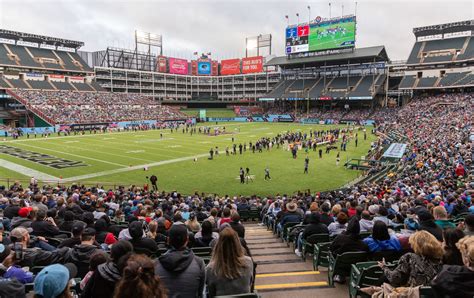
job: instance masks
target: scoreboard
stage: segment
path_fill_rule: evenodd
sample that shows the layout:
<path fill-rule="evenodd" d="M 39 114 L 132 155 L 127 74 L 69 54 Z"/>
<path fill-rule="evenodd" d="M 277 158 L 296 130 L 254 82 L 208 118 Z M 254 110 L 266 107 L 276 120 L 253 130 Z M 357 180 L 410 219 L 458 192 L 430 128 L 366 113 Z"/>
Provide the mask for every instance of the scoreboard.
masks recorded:
<path fill-rule="evenodd" d="M 286 28 L 286 49 L 287 53 L 293 53 L 304 52 L 309 51 L 309 25 L 303 25 L 295 27 Z"/>

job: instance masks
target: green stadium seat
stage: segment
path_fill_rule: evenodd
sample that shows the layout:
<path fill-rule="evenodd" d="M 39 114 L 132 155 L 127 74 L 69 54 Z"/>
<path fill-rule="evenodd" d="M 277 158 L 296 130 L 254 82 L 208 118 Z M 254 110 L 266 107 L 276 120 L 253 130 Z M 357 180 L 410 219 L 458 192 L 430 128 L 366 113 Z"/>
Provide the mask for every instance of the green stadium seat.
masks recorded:
<path fill-rule="evenodd" d="M 295 243 L 295 238 L 298 236 L 293 233 L 293 231 L 296 229 L 301 229 L 301 232 L 306 226 L 306 225 L 300 224 L 293 226 L 288 229 L 286 239 L 285 238 L 288 248 L 290 243 Z"/>
<path fill-rule="evenodd" d="M 287 222 L 289 223 L 285 223 L 285 225 L 283 227 L 280 237 L 282 242 L 285 242 L 286 240 L 287 234 L 288 236 L 289 228 L 290 228 L 301 223 L 297 222 Z"/>
<path fill-rule="evenodd" d="M 368 297 L 370 296 L 360 291 L 360 289 L 367 287 L 374 286 L 380 286 L 380 278 L 383 273 L 382 269 L 379 267 L 377 262 L 373 261 L 369 262 L 361 262 L 354 264 L 352 264 L 351 269 L 349 285 L 349 293 L 351 298 L 359 296 Z M 387 264 L 388 268 L 392 268 L 396 266 L 395 264 Z"/>
<path fill-rule="evenodd" d="M 309 254 L 314 254 L 313 248 L 314 244 L 318 243 L 329 242 L 330 240 L 329 234 L 314 234 L 309 236 L 308 235 L 307 239 L 303 239 L 302 246 L 302 259 L 306 261 L 306 254 L 311 253 Z"/>
<path fill-rule="evenodd" d="M 313 270 L 317 271 L 319 268 L 319 266 L 328 267 L 329 265 L 329 248 L 332 242 L 320 242 L 322 243 L 318 243 L 314 244 L 313 249 L 314 249 L 313 254 Z"/>
<path fill-rule="evenodd" d="M 369 255 L 365 252 L 348 252 L 335 256 L 334 257 L 330 251 L 329 253 L 329 257 L 328 278 L 328 282 L 330 286 L 334 286 L 334 275 L 341 275 L 346 276 L 350 275 L 351 265 L 361 262 L 367 262 Z"/>

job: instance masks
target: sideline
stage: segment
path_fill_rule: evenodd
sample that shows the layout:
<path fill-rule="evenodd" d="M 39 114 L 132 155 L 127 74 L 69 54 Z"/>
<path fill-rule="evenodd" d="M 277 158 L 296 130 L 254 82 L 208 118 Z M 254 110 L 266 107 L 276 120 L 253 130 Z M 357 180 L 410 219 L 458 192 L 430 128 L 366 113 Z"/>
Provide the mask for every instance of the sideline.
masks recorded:
<path fill-rule="evenodd" d="M 63 182 L 74 182 L 78 180 L 82 180 L 92 178 L 109 175 L 127 172 L 137 170 L 143 169 L 145 167 L 151 167 L 174 163 L 183 161 L 192 160 L 195 158 L 200 158 L 204 157 L 209 156 L 209 152 L 205 154 L 201 154 L 192 156 L 184 157 L 173 159 L 161 161 L 153 163 L 122 168 L 93 173 L 84 175 L 66 178 L 61 180 Z"/>
<path fill-rule="evenodd" d="M 0 159 L 0 167 L 3 167 L 9 170 L 11 170 L 30 177 L 34 177 L 39 180 L 46 181 L 51 180 L 49 181 L 58 180 L 60 179 L 56 177 L 24 166 L 15 163 L 2 159 Z"/>

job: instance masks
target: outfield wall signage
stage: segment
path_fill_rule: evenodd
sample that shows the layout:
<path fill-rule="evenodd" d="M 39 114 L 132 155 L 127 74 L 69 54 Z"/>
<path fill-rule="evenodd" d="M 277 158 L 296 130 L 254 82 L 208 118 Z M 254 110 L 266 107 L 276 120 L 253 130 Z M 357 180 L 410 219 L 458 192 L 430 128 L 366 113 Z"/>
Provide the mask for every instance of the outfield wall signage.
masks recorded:
<path fill-rule="evenodd" d="M 384 152 L 383 157 L 392 158 L 398 158 L 398 159 L 402 158 L 407 146 L 407 144 L 397 143 L 392 143 L 388 149 Z"/>
<path fill-rule="evenodd" d="M 79 167 L 88 166 L 81 161 L 74 161 L 68 160 L 45 154 L 29 151 L 14 147 L 5 145 L 0 145 L 0 153 L 6 154 L 23 159 L 43 165 L 51 167 L 57 169 L 61 169 Z"/>

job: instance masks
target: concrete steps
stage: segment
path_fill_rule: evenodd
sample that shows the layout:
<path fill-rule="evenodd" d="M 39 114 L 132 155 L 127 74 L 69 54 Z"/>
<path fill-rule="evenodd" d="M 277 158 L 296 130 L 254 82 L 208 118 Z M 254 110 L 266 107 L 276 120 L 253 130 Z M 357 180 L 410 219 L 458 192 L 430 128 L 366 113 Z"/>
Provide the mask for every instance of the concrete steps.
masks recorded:
<path fill-rule="evenodd" d="M 291 246 L 289 247 L 273 234 L 272 231 L 268 231 L 265 226 L 260 226 L 254 223 L 246 223 L 246 241 L 248 246 L 257 265 L 257 273 L 256 277 L 255 288 L 259 295 L 265 298 L 269 297 L 276 298 L 292 296 L 293 297 L 326 297 L 348 297 L 348 289 L 347 285 L 336 285 L 336 287 L 329 287 L 327 279 L 327 268 L 321 267 L 319 271 L 313 271 L 312 258 L 308 257 L 305 263 L 300 257 L 296 256 Z"/>

